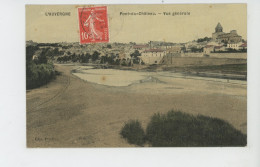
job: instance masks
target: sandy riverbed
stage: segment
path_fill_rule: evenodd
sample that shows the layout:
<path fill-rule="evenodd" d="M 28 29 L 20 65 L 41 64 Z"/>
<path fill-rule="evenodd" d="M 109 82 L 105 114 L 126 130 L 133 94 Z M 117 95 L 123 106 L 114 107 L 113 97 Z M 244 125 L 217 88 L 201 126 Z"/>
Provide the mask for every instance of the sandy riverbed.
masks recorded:
<path fill-rule="evenodd" d="M 220 118 L 228 121 L 236 128 L 246 133 L 247 118 L 246 105 L 247 104 L 246 81 L 240 81 L 184 76 L 167 72 L 150 72 L 124 71 L 109 69 L 93 69 L 86 67 L 57 65 L 57 70 L 63 72 L 61 76 L 46 86 L 27 92 L 27 145 L 30 147 L 127 147 L 131 146 L 125 140 L 120 137 L 119 132 L 123 125 L 130 119 L 139 119 L 145 128 L 151 116 L 156 112 L 165 113 L 171 109 L 178 109 L 191 114 L 201 114 Z M 77 73 L 71 74 L 72 69 L 77 69 Z"/>

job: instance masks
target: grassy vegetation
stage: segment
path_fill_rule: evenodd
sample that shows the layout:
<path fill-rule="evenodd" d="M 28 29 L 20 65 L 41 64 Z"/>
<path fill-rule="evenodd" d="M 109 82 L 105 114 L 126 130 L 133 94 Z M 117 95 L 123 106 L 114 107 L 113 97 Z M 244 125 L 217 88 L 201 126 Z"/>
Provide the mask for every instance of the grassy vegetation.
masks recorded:
<path fill-rule="evenodd" d="M 247 73 L 247 65 L 246 63 L 244 64 L 233 64 L 215 65 L 199 66 L 195 66 L 177 67 L 164 67 L 163 70 L 168 71 L 186 72 L 208 72 L 213 73 L 230 74 L 235 74 L 246 75 Z"/>
<path fill-rule="evenodd" d="M 246 136 L 239 131 L 235 129 L 228 123 L 220 119 L 208 117 L 200 115 L 198 116 L 194 116 L 180 112 L 170 111 L 166 114 L 155 114 L 148 125 L 146 132 L 147 134 L 147 139 L 151 144 L 153 146 L 215 146 L 242 146 L 246 145 Z"/>
<path fill-rule="evenodd" d="M 194 69 L 202 71 L 221 71 L 223 73 L 230 73 L 228 72 L 237 73 L 242 73 L 247 71 L 247 64 L 226 64 L 224 65 L 219 65 L 203 66 L 191 67 L 191 69 Z"/>
<path fill-rule="evenodd" d="M 52 63 L 42 64 L 36 64 L 32 62 L 28 63 L 27 62 L 26 71 L 26 89 L 30 89 L 38 87 L 46 84 L 51 80 L 55 78 L 56 74 L 54 69 L 54 65 Z"/>
<path fill-rule="evenodd" d="M 151 119 L 146 129 L 145 137 L 141 137 L 153 147 L 192 147 L 215 146 L 245 146 L 247 142 L 247 137 L 228 123 L 223 120 L 200 115 L 196 116 L 191 115 L 181 112 L 172 110 L 165 114 L 154 114 Z M 135 138 L 136 130 L 141 131 L 140 126 L 137 128 L 132 128 L 130 132 L 129 128 L 124 130 L 129 134 L 131 133 L 131 138 Z M 128 140 L 128 136 L 124 137 Z M 130 143 L 137 144 L 132 142 Z"/>
<path fill-rule="evenodd" d="M 132 120 L 125 124 L 120 133 L 123 138 L 127 139 L 127 141 L 131 144 L 135 144 L 141 146 L 145 143 L 145 134 L 143 129 L 139 121 L 135 120 Z"/>
<path fill-rule="evenodd" d="M 26 89 L 31 89 L 47 84 L 50 80 L 54 79 L 57 73 L 54 68 L 53 62 L 52 64 L 49 60 L 50 58 L 51 60 L 52 54 L 51 56 L 52 50 L 51 52 L 49 48 L 47 49 L 43 49 L 40 54 L 39 54 L 37 59 L 33 59 L 33 55 L 38 51 L 39 51 L 39 47 L 35 46 L 27 46 L 26 49 Z"/>

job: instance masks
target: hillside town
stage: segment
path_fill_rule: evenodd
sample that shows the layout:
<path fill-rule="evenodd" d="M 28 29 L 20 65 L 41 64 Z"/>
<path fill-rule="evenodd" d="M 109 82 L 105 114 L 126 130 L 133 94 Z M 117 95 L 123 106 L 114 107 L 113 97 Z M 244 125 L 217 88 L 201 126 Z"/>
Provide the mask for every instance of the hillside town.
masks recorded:
<path fill-rule="evenodd" d="M 232 30 L 228 33 L 224 33 L 222 25 L 218 23 L 211 37 L 206 37 L 184 43 L 176 43 L 160 41 L 150 41 L 146 43 L 137 43 L 133 42 L 125 43 L 101 43 L 95 44 L 81 45 L 77 42 L 71 43 L 64 42 L 58 43 L 36 43 L 32 41 L 27 41 L 26 44 L 28 46 L 38 46 L 40 50 L 43 49 L 50 49 L 49 51 L 50 57 L 54 60 L 58 62 L 66 62 L 70 61 L 75 62 L 84 62 L 88 63 L 90 62 L 100 64 L 110 64 L 123 65 L 144 64 L 148 65 L 157 64 L 161 64 L 165 63 L 165 57 L 214 57 L 214 53 L 220 53 L 217 55 L 221 55 L 221 53 L 246 53 L 247 51 L 247 41 L 242 38 L 237 32 L 236 30 Z M 40 51 L 37 51 L 33 57 L 33 59 L 37 59 L 40 55 Z M 97 54 L 95 58 L 91 57 L 94 53 Z"/>
<path fill-rule="evenodd" d="M 218 23 L 210 37 L 204 37 L 183 43 L 179 43 L 160 41 L 149 41 L 145 43 L 130 42 L 126 43 L 113 42 L 109 43 L 80 44 L 79 42 L 39 43 L 31 41 L 26 41 L 26 74 L 27 106 L 27 146 L 32 147 L 42 146 L 40 142 L 45 141 L 43 147 L 55 147 L 60 146 L 79 147 L 114 146 L 118 147 L 133 146 L 126 138 L 126 134 L 136 134 L 125 130 L 127 120 L 138 118 L 142 123 L 146 122 L 146 133 L 149 135 L 149 119 L 156 120 L 156 126 L 150 129 L 156 129 L 158 112 L 164 113 L 172 118 L 178 115 L 177 124 L 169 126 L 170 132 L 176 127 L 180 127 L 181 144 L 169 145 L 161 145 L 165 146 L 246 146 L 247 120 L 247 41 L 235 30 L 231 30 L 227 33 L 223 31 L 223 27 Z M 194 134 L 195 138 L 182 142 L 182 137 L 188 134 Z M 168 121 L 165 116 L 160 116 L 167 123 L 162 123 L 162 130 L 166 127 Z M 185 114 L 198 115 L 198 123 L 194 123 L 195 117 L 190 117 Z M 194 145 L 193 141 L 197 141 L 197 136 L 202 136 L 200 143 Z M 154 146 L 144 139 L 145 146 Z M 216 136 L 205 139 L 208 134 L 213 134 Z M 220 131 L 214 127 L 225 127 Z M 222 134 L 227 134 L 223 141 Z M 176 108 L 181 111 L 170 110 Z M 206 125 L 201 125 L 203 120 Z M 186 126 L 188 130 L 183 130 Z M 185 122 L 180 124 L 181 120 Z M 215 143 L 211 144 L 213 139 Z"/>

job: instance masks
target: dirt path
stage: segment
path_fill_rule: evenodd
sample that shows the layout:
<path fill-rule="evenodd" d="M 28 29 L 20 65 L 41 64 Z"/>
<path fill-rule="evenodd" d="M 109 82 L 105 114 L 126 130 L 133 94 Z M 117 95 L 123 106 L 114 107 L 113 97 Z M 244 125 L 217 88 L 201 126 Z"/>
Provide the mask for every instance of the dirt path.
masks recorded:
<path fill-rule="evenodd" d="M 146 126 L 151 116 L 157 112 L 164 113 L 171 109 L 180 109 L 185 112 L 193 114 L 201 114 L 221 118 L 229 122 L 238 129 L 246 134 L 246 97 L 239 97 L 231 95 L 221 95 L 214 93 L 198 93 L 190 92 L 167 94 L 160 93 L 156 94 L 151 94 L 148 92 L 140 92 L 128 91 L 133 88 L 124 88 L 110 87 L 93 84 L 84 81 L 71 74 L 71 70 L 75 67 L 58 65 L 56 70 L 62 71 L 62 75 L 58 76 L 57 79 L 46 86 L 27 92 L 27 146 L 30 147 L 128 147 L 132 146 L 120 137 L 119 133 L 124 123 L 131 119 L 137 119 L 141 121 L 143 126 Z"/>

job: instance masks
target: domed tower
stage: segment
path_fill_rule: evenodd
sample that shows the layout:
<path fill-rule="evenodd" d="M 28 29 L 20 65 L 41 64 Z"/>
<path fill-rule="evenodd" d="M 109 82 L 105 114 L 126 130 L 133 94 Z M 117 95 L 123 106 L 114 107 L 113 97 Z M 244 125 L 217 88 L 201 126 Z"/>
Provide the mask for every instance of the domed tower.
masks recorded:
<path fill-rule="evenodd" d="M 215 29 L 215 32 L 223 32 L 223 28 L 220 23 L 218 23 Z"/>
<path fill-rule="evenodd" d="M 215 28 L 215 31 L 216 32 L 212 33 L 212 39 L 213 41 L 217 41 L 218 36 L 222 34 L 226 34 L 223 32 L 223 28 L 219 22 Z"/>

